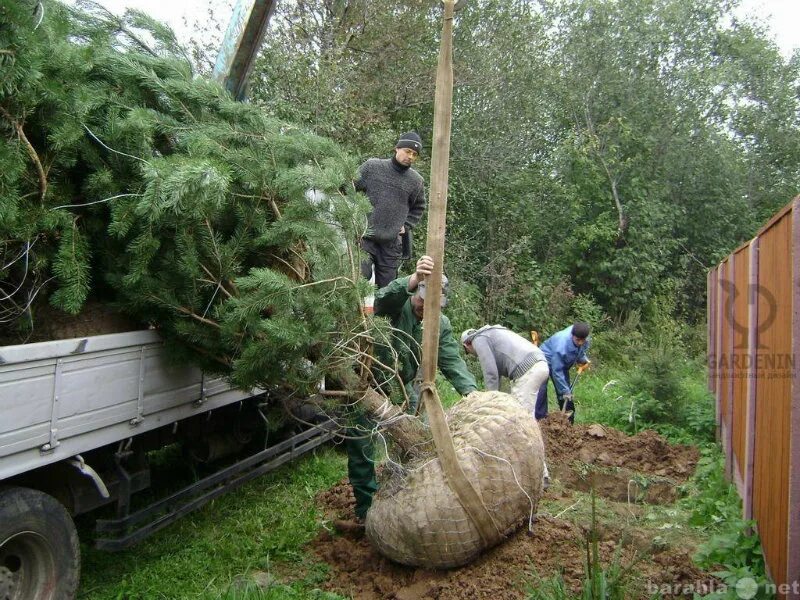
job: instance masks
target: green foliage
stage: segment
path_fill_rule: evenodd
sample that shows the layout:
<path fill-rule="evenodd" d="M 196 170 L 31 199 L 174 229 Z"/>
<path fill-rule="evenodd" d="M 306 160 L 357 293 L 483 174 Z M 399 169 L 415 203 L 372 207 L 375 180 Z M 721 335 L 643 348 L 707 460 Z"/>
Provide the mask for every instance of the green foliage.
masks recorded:
<path fill-rule="evenodd" d="M 595 327 L 592 333 L 592 344 L 591 351 L 592 361 L 600 365 L 611 365 L 621 368 L 627 368 L 634 364 L 645 347 L 645 337 L 642 332 L 641 321 L 641 313 L 637 310 L 632 310 L 621 317 L 617 318 L 606 326 L 599 328 Z"/>
<path fill-rule="evenodd" d="M 714 531 L 726 526 L 728 522 L 741 520 L 741 514 L 739 500 L 735 490 L 725 478 L 725 471 L 724 458 L 719 449 L 712 444 L 701 448 L 701 456 L 697 466 L 693 480 L 698 487 L 698 494 L 693 497 L 690 504 L 691 512 L 690 525 Z"/>
<path fill-rule="evenodd" d="M 723 0 L 641 0 L 623 3 L 594 0 L 547 1 L 538 6 L 513 0 L 481 0 L 467 4 L 456 16 L 454 115 L 449 179 L 447 271 L 483 291 L 482 322 L 501 322 L 517 330 L 555 331 L 586 306 L 572 307 L 573 298 L 589 295 L 603 313 L 617 320 L 636 310 L 643 315 L 665 295 L 664 280 L 671 281 L 672 317 L 697 323 L 703 319 L 706 268 L 754 232 L 759 223 L 793 196 L 800 184 L 797 86 L 800 63 L 784 61 L 760 29 L 731 15 L 732 4 Z M 386 155 L 399 131 L 415 127 L 429 145 L 439 5 L 431 0 L 374 4 L 358 0 L 325 7 L 311 3 L 278 5 L 262 56 L 255 68 L 253 97 L 274 113 L 311 126 L 366 155 Z M 417 235 L 417 254 L 425 246 Z"/>
<path fill-rule="evenodd" d="M 616 327 L 608 328 L 593 334 L 593 345 L 590 351 L 594 367 L 582 377 L 575 390 L 579 408 L 578 417 L 580 421 L 605 423 L 629 433 L 635 433 L 643 429 L 654 429 L 674 442 L 692 444 L 713 442 L 715 433 L 715 406 L 713 398 L 707 389 L 705 368 L 696 360 L 686 360 L 680 347 L 680 342 L 665 341 L 650 342 L 651 336 L 659 335 L 651 325 L 643 326 L 634 312 L 630 317 Z M 683 339 L 686 328 L 677 328 L 677 338 Z M 663 325 L 670 330 L 676 325 L 672 323 Z"/>
<path fill-rule="evenodd" d="M 454 334 L 458 337 L 463 330 L 470 328 L 477 328 L 481 323 L 481 312 L 482 294 L 476 285 L 453 278 L 450 282 L 450 289 L 448 295 L 448 304 L 446 312 L 451 323 Z"/>
<path fill-rule="evenodd" d="M 592 324 L 593 331 L 597 331 L 598 327 L 602 327 L 606 323 L 607 319 L 606 315 L 603 309 L 590 294 L 578 294 L 574 299 L 572 303 L 572 310 L 573 318 L 569 320 L 576 322 L 581 321 Z"/>
<path fill-rule="evenodd" d="M 637 365 L 625 382 L 625 390 L 634 405 L 634 419 L 649 422 L 674 422 L 682 416 L 686 400 L 681 393 L 681 379 L 677 368 L 681 360 L 668 344 L 657 339 L 640 357 Z"/>
<path fill-rule="evenodd" d="M 630 586 L 632 574 L 631 566 L 622 566 L 621 555 L 622 545 L 618 545 L 611 562 L 607 565 L 602 564 L 599 549 L 599 538 L 595 495 L 592 491 L 591 500 L 591 522 L 584 541 L 586 553 L 585 570 L 586 574 L 579 594 L 572 594 L 567 588 L 562 573 L 549 578 L 534 576 L 533 581 L 526 582 L 526 591 L 528 600 L 625 600 L 630 597 Z"/>
<path fill-rule="evenodd" d="M 339 344 L 339 333 L 371 328 L 358 312 L 365 286 L 357 273 L 358 252 L 351 246 L 363 226 L 368 204 L 350 184 L 358 162 L 330 140 L 269 116 L 256 106 L 235 102 L 218 84 L 196 77 L 169 29 L 136 11 L 119 18 L 90 3 L 83 9 L 45 2 L 43 23 L 37 28 L 27 0 L 12 0 L 1 15 L 12 24 L 6 39 L 9 89 L 0 102 L 4 158 L 0 197 L 10 199 L 11 211 L 2 210 L 0 286 L 9 293 L 2 307 L 2 322 L 30 325 L 37 298 L 76 315 L 89 297 L 114 303 L 143 324 L 156 326 L 172 344 L 174 357 L 226 375 L 241 388 L 285 387 L 301 393 L 313 390 L 323 375 L 349 374 L 359 349 L 356 342 Z M 46 182 L 40 178 L 40 165 L 47 165 Z"/>
<path fill-rule="evenodd" d="M 729 586 L 727 592 L 718 592 L 710 597 L 721 599 L 726 598 L 734 599 L 739 597 L 736 593 L 736 586 L 739 581 L 746 578 L 752 579 L 759 587 L 755 598 L 764 599 L 774 597 L 765 589 L 769 581 L 766 575 L 764 559 L 759 537 L 755 532 L 755 522 L 742 520 L 741 503 L 735 489 L 725 478 L 724 457 L 716 446 L 709 445 L 701 449 L 701 457 L 692 481 L 696 492 L 684 501 L 691 511 L 690 524 L 711 533 L 711 537 L 699 547 L 694 559 L 704 569 L 716 569 L 715 574 Z"/>

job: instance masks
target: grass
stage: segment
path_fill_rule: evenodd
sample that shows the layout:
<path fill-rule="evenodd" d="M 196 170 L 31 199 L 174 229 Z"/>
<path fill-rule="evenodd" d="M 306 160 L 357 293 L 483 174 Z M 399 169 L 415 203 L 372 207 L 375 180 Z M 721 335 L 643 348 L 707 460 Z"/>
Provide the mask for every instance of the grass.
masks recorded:
<path fill-rule="evenodd" d="M 646 387 L 651 380 L 659 377 L 659 373 L 648 373 L 646 368 L 636 367 L 630 369 L 604 368 L 589 372 L 581 376 L 574 389 L 577 423 L 602 423 L 633 434 L 645 429 L 656 430 L 672 442 L 696 445 L 714 442 L 714 399 L 707 390 L 704 368 L 690 360 L 676 363 L 668 395 L 655 398 Z M 555 397 L 550 383 L 549 397 Z M 551 401 L 550 410 L 554 410 L 555 403 Z"/>
<path fill-rule="evenodd" d="M 304 547 L 324 527 L 329 526 L 315 508 L 314 497 L 346 475 L 346 459 L 342 452 L 327 446 L 214 501 L 129 550 L 115 555 L 91 548 L 91 522 L 81 521 L 84 563 L 79 599 L 171 599 L 280 600 L 304 599 L 337 600 L 342 597 L 320 590 L 329 568 L 309 555 Z M 675 441 L 698 444 L 704 448 L 699 474 L 682 488 L 686 499 L 669 506 L 616 503 L 575 491 L 569 499 L 559 499 L 552 493 L 541 500 L 540 511 L 583 525 L 594 522 L 620 532 L 646 536 L 656 544 L 699 546 L 698 561 L 709 568 L 717 568 L 732 581 L 745 574 L 764 584 L 763 572 L 759 570 L 757 540 L 743 535 L 747 528 L 735 517 L 741 511 L 736 494 L 724 480 L 719 449 L 707 441 L 709 426 L 713 433 L 713 402 L 706 391 L 702 366 L 685 362 L 671 385 L 681 396 L 670 422 L 648 423 L 637 410 L 637 401 L 648 401 L 635 388 L 647 373 L 633 374 L 631 369 L 600 368 L 583 375 L 575 388 L 578 422 L 599 422 L 633 432 L 651 426 Z M 556 573 L 536 577 L 538 598 L 554 600 L 572 598 Z M 599 588 L 615 580 L 619 565 L 594 563 L 588 585 Z M 167 449 L 162 456 L 172 485 L 183 470 L 180 454 Z M 436 382 L 444 406 L 452 406 L 460 396 L 441 378 Z"/>
<path fill-rule="evenodd" d="M 131 549 L 120 553 L 112 554 L 96 550 L 89 545 L 89 523 L 82 523 L 82 582 L 78 598 L 88 600 L 137 598 L 142 599 L 222 598 L 231 599 L 270 598 L 338 598 L 315 590 L 326 575 L 326 566 L 314 561 L 305 554 L 302 547 L 314 537 L 323 524 L 314 504 L 314 497 L 341 479 L 345 473 L 345 456 L 335 449 L 327 446 L 216 500 Z M 278 562 L 282 572 L 292 570 L 291 582 L 281 583 L 277 577 L 266 589 L 247 581 L 247 574 L 253 572 L 271 573 Z"/>

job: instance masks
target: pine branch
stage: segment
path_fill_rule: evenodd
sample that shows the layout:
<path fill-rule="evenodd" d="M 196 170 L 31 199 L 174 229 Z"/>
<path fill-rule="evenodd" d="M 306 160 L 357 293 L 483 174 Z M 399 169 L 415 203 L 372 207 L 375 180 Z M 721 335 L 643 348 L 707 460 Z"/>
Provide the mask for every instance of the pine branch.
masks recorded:
<path fill-rule="evenodd" d="M 303 276 L 294 266 L 284 259 L 276 255 L 272 254 L 270 256 L 274 258 L 283 264 L 291 270 L 297 277 L 299 281 L 305 280 Z"/>
<path fill-rule="evenodd" d="M 0 114 L 10 122 L 15 127 L 18 136 L 25 146 L 28 153 L 36 168 L 39 177 L 40 193 L 40 199 L 43 203 L 48 187 L 47 177 L 45 171 L 37 153 L 25 134 L 22 126 L 4 107 L 0 106 Z"/>
<path fill-rule="evenodd" d="M 163 305 L 167 305 L 181 313 L 187 315 L 196 320 L 204 324 L 209 325 L 218 329 L 221 329 L 221 324 L 196 314 L 192 310 L 182 306 L 170 304 L 158 297 L 150 293 L 149 298 Z"/>
<path fill-rule="evenodd" d="M 276 220 L 280 220 L 281 218 L 281 213 L 278 206 L 274 199 L 275 198 L 270 198 L 270 205 L 272 209 L 275 216 Z"/>
<path fill-rule="evenodd" d="M 189 348 L 202 355 L 224 366 L 229 370 L 232 366 L 232 361 L 227 357 L 220 357 L 215 355 L 200 347 L 193 344 L 188 344 Z"/>
<path fill-rule="evenodd" d="M 234 297 L 225 287 L 221 281 L 216 281 L 214 276 L 206 266 L 201 263 L 200 266 L 212 280 L 199 280 L 201 281 L 217 285 L 228 298 L 232 298 Z M 229 281 L 226 283 L 231 284 L 231 282 Z"/>

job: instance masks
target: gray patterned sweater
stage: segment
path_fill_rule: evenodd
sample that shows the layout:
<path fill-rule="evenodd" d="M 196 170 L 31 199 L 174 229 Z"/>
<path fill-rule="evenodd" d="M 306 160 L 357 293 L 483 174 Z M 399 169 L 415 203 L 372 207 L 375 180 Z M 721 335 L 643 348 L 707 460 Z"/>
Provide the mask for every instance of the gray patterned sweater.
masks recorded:
<path fill-rule="evenodd" d="M 382 243 L 396 240 L 402 227 L 410 229 L 417 225 L 423 213 L 426 203 L 423 177 L 412 168 L 400 166 L 391 159 L 371 158 L 361 165 L 355 185 L 356 189 L 365 193 L 371 202 L 373 209 L 368 219 L 368 231 L 365 237 Z"/>
<path fill-rule="evenodd" d="M 524 338 L 504 327 L 497 325 L 483 327 L 478 330 L 471 339 L 472 346 L 478 356 L 483 372 L 486 390 L 500 390 L 500 379 L 503 375 L 512 381 L 524 375 L 536 362 L 547 361 L 544 353 L 536 346 Z"/>

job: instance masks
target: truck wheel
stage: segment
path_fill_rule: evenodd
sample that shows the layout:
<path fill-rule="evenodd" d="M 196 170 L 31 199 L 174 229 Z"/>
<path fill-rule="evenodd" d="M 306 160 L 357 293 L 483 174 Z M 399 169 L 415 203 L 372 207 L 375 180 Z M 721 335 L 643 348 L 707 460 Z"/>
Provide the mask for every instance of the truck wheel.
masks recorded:
<path fill-rule="evenodd" d="M 67 510 L 54 498 L 40 491 L 21 487 L 0 488 L 0 600 L 40 599 L 45 600 L 68 600 L 75 597 L 79 578 L 80 564 L 80 553 L 76 529 Z"/>

